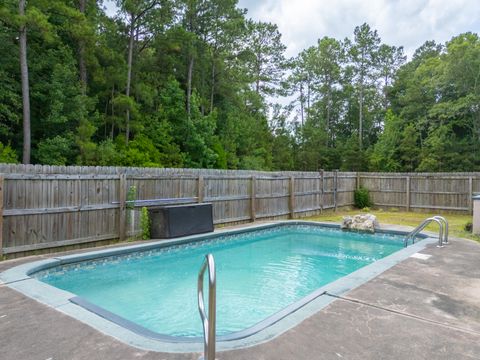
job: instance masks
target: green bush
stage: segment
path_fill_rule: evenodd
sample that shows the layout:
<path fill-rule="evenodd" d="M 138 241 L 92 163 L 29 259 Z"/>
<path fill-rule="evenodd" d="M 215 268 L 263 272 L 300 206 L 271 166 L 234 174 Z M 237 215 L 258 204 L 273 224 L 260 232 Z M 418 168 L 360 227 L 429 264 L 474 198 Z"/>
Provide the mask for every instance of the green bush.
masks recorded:
<path fill-rule="evenodd" d="M 146 207 L 142 207 L 141 211 L 140 220 L 140 224 L 142 232 L 142 240 L 146 240 L 150 239 L 150 220 L 148 210 Z"/>
<path fill-rule="evenodd" d="M 126 207 L 128 210 L 132 210 L 132 212 L 135 208 L 135 204 L 136 196 L 137 191 L 136 186 L 130 186 L 127 193 L 127 196 L 126 201 L 127 199 Z"/>
<path fill-rule="evenodd" d="M 473 229 L 473 225 L 472 222 L 467 222 L 464 226 L 464 230 L 467 232 L 471 233 Z"/>
<path fill-rule="evenodd" d="M 3 145 L 0 141 L 0 163 L 18 163 L 17 156 L 16 152 L 9 146 L 11 145 Z"/>
<path fill-rule="evenodd" d="M 371 207 L 373 205 L 369 197 L 369 193 L 368 189 L 361 187 L 359 189 L 355 190 L 354 195 L 354 204 L 356 208 L 362 209 Z"/>

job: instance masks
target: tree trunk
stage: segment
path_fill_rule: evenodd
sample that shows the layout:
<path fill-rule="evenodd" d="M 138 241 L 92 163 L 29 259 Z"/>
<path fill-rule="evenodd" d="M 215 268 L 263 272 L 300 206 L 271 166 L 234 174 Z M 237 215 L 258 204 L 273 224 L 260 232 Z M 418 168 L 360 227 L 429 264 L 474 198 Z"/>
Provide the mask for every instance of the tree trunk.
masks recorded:
<path fill-rule="evenodd" d="M 385 80 L 384 91 L 384 108 L 385 112 L 387 111 L 388 107 L 388 75 L 385 75 L 384 82 Z"/>
<path fill-rule="evenodd" d="M 258 95 L 260 92 L 260 85 L 261 67 L 261 59 L 260 55 L 257 54 L 257 57 L 255 65 L 256 73 L 256 75 L 255 90 Z"/>
<path fill-rule="evenodd" d="M 476 132 L 478 141 L 480 141 L 480 125 L 479 127 L 480 121 L 480 111 L 477 110 L 477 117 L 476 115 L 477 121 L 474 122 L 474 127 L 476 127 Z"/>
<path fill-rule="evenodd" d="M 187 113 L 190 118 L 191 112 L 191 105 L 192 85 L 192 81 L 194 62 L 194 58 L 192 54 L 189 61 L 188 71 L 187 84 Z"/>
<path fill-rule="evenodd" d="M 80 39 L 78 45 L 78 53 L 79 73 L 81 86 L 83 95 L 86 95 L 87 85 L 87 71 L 85 57 L 85 41 L 82 39 Z M 86 11 L 86 0 L 79 0 L 79 11 L 84 15 Z"/>
<path fill-rule="evenodd" d="M 216 69 L 215 64 L 215 60 L 216 59 L 212 58 L 211 78 L 211 85 L 210 104 L 210 113 L 212 113 L 213 112 L 214 102 L 215 81 L 215 79 L 216 73 L 215 75 Z"/>
<path fill-rule="evenodd" d="M 112 88 L 111 97 L 111 113 L 112 121 L 111 132 L 110 137 L 113 142 L 114 137 L 115 121 L 115 117 L 114 98 L 115 92 L 114 94 L 115 87 L 113 84 Z"/>
<path fill-rule="evenodd" d="M 307 77 L 307 104 L 306 113 L 306 117 L 307 121 L 309 119 L 310 109 L 311 88 L 310 79 L 311 78 Z"/>
<path fill-rule="evenodd" d="M 330 127 L 331 107 L 331 88 L 330 84 L 328 89 L 327 96 L 327 110 L 326 123 L 327 143 L 327 148 L 329 144 L 331 139 L 330 138 Z"/>
<path fill-rule="evenodd" d="M 302 129 L 304 126 L 304 98 L 303 87 L 303 83 L 300 83 L 300 99 L 301 115 L 301 119 Z"/>
<path fill-rule="evenodd" d="M 359 149 L 362 150 L 363 148 L 363 99 L 363 76 L 360 83 L 359 98 L 359 135 L 358 133 L 359 139 Z"/>
<path fill-rule="evenodd" d="M 132 74 L 133 52 L 134 41 L 135 23 L 135 19 L 134 14 L 130 14 L 131 18 L 130 24 L 129 37 L 128 59 L 127 68 L 127 77 L 126 96 L 130 98 L 130 93 Z M 126 125 L 125 136 L 126 144 L 128 145 L 129 138 L 130 134 L 130 110 L 127 106 L 126 115 Z"/>
<path fill-rule="evenodd" d="M 22 23 L 19 29 L 19 52 L 21 72 L 22 99 L 23 105 L 23 164 L 30 164 L 31 152 L 31 134 L 30 111 L 29 88 L 29 81 L 27 57 L 27 31 L 26 26 L 24 23 L 26 0 L 19 0 L 19 13 Z"/>

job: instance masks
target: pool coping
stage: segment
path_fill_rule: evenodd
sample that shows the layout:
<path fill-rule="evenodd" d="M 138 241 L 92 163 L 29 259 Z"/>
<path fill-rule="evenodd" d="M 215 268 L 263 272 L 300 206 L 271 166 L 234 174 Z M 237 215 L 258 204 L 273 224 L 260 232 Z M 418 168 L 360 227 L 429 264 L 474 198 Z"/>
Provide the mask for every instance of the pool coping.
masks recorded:
<path fill-rule="evenodd" d="M 56 309 L 104 333 L 132 346 L 146 350 L 166 352 L 199 352 L 203 350 L 203 338 L 197 338 L 192 342 L 186 342 L 163 335 L 157 336 L 142 327 L 120 317 L 112 318 L 111 313 L 94 305 L 90 307 L 87 301 L 71 293 L 46 284 L 29 276 L 34 273 L 51 267 L 111 256 L 155 249 L 163 247 L 214 238 L 227 234 L 238 234 L 267 228 L 283 224 L 288 225 L 313 225 L 339 229 L 339 224 L 308 221 L 291 220 L 258 224 L 238 229 L 220 229 L 212 233 L 196 235 L 169 240 L 162 240 L 136 245 L 125 246 L 118 248 L 93 251 L 81 254 L 62 256 L 23 264 L 0 273 L 0 280 L 7 286 L 27 296 Z M 234 338 L 227 336 L 218 336 L 217 349 L 221 351 L 249 347 L 263 343 L 277 337 L 316 313 L 335 300 L 333 296 L 322 296 L 327 292 L 331 295 L 341 296 L 368 281 L 417 252 L 422 250 L 429 244 L 437 242 L 437 239 L 423 235 L 424 239 L 364 267 L 318 289 L 310 294 L 250 328 L 240 331 L 241 335 Z M 408 232 L 382 228 L 376 232 L 404 235 Z"/>

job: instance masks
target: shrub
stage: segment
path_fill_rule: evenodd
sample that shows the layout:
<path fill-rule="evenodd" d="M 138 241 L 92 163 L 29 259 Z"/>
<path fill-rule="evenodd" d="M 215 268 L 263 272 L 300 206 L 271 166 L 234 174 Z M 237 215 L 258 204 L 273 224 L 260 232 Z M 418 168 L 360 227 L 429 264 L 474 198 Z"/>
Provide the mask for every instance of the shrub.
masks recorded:
<path fill-rule="evenodd" d="M 146 207 L 142 207 L 141 211 L 140 220 L 140 224 L 142 232 L 142 240 L 146 240 L 150 239 L 150 220 L 148 210 Z"/>
<path fill-rule="evenodd" d="M 464 230 L 467 232 L 471 233 L 473 229 L 473 225 L 472 222 L 467 222 L 464 226 Z"/>
<path fill-rule="evenodd" d="M 355 190 L 354 195 L 354 204 L 356 208 L 362 209 L 370 207 L 373 205 L 369 197 L 369 193 L 368 189 L 361 187 L 359 189 Z"/>
<path fill-rule="evenodd" d="M 135 206 L 136 194 L 137 191 L 136 186 L 130 186 L 127 193 L 127 196 L 126 201 L 127 199 L 126 208 L 129 210 L 134 210 Z"/>
<path fill-rule="evenodd" d="M 36 157 L 41 164 L 50 165 L 65 165 L 71 162 L 74 157 L 73 148 L 73 140 L 71 135 L 63 136 L 56 135 L 58 136 L 51 138 L 44 139 L 39 142 L 36 151 Z"/>
<path fill-rule="evenodd" d="M 3 145 L 0 141 L 0 163 L 18 163 L 17 156 L 16 152 L 9 146 L 11 145 Z"/>

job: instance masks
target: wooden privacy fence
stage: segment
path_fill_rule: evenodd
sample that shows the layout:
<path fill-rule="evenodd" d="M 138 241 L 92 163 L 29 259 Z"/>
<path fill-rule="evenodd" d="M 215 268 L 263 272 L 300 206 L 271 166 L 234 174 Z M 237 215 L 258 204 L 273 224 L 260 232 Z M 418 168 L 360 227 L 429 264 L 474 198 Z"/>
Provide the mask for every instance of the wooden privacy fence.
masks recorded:
<path fill-rule="evenodd" d="M 408 211 L 413 210 L 424 210 L 457 211 L 471 213 L 472 209 L 472 195 L 480 192 L 480 173 L 357 173 L 357 186 L 362 186 L 369 189 L 371 199 L 376 206 L 401 208 Z"/>
<path fill-rule="evenodd" d="M 178 169 L 157 169 L 35 166 L 11 165 L 0 165 L 0 198 L 3 205 L 0 209 L 0 250 L 6 255 L 15 253 L 115 239 L 122 239 L 140 233 L 139 208 L 172 204 L 188 204 L 202 202 L 212 203 L 214 223 L 219 224 L 249 221 L 260 219 L 312 215 L 324 210 L 352 204 L 356 178 L 355 173 L 325 172 L 267 172 Z M 134 189 L 134 201 L 128 201 L 128 195 Z"/>
<path fill-rule="evenodd" d="M 271 172 L 183 169 L 120 168 L 114 167 L 80 167 L 16 165 L 0 165 L 0 256 L 63 246 L 126 238 L 140 232 L 139 214 L 140 208 L 171 204 L 212 203 L 214 223 L 220 224 L 251 221 L 263 219 L 309 216 L 327 209 L 353 205 L 354 190 L 360 186 L 368 188 L 375 206 L 394 207 L 409 210 L 440 210 L 470 212 L 472 207 L 472 195 L 480 190 L 480 173 L 394 173 L 318 172 Z M 135 201 L 128 201 L 128 192 L 135 188 Z"/>

